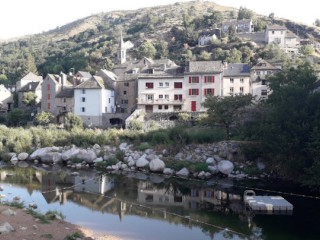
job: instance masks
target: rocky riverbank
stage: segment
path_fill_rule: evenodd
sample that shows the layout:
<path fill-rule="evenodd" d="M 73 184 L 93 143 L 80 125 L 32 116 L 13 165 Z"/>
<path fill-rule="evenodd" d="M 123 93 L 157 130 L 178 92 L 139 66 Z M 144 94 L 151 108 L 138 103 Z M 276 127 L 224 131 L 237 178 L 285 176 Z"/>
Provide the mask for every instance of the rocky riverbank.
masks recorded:
<path fill-rule="evenodd" d="M 173 147 L 163 148 L 152 148 L 146 143 L 139 146 L 130 145 L 124 142 L 116 146 L 100 146 L 97 144 L 88 148 L 80 148 L 75 146 L 53 147 L 40 148 L 29 154 L 25 152 L 19 153 L 7 153 L 8 158 L 13 165 L 26 166 L 27 162 L 31 162 L 35 164 L 40 164 L 44 167 L 57 164 L 64 164 L 73 169 L 94 168 L 99 168 L 108 171 L 135 171 L 152 172 L 188 178 L 208 178 L 218 174 L 234 178 L 246 178 L 250 172 L 254 172 L 257 177 L 264 177 L 269 175 L 264 173 L 266 165 L 261 161 L 254 162 L 247 160 L 242 150 L 242 146 L 241 142 L 229 141 L 209 144 L 196 144 L 183 146 L 178 149 Z"/>

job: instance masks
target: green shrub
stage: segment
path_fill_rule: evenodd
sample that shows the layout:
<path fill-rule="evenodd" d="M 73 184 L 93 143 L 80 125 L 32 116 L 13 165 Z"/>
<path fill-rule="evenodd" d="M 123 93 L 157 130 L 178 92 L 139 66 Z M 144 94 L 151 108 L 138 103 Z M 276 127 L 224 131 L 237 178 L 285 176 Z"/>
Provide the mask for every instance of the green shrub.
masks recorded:
<path fill-rule="evenodd" d="M 35 119 L 36 124 L 43 125 L 48 125 L 49 123 L 53 123 L 54 119 L 55 121 L 55 116 L 50 112 L 43 112 L 36 114 Z"/>
<path fill-rule="evenodd" d="M 113 157 L 109 158 L 105 161 L 106 166 L 111 166 L 117 164 L 119 161 L 117 158 Z"/>
<path fill-rule="evenodd" d="M 132 120 L 129 125 L 128 128 L 128 129 L 132 130 L 136 130 L 137 131 L 142 130 L 142 122 L 140 120 L 134 119 L 136 120 Z"/>
<path fill-rule="evenodd" d="M 125 156 L 125 152 L 122 150 L 118 150 L 115 155 L 116 157 L 119 161 L 123 161 L 123 160 Z"/>
<path fill-rule="evenodd" d="M 169 144 L 171 143 L 168 132 L 164 130 L 160 130 L 156 132 L 153 132 L 152 136 L 152 140 L 151 141 L 152 145 L 163 144 Z"/>
<path fill-rule="evenodd" d="M 190 116 L 191 117 L 189 113 L 179 113 L 178 116 L 178 120 L 181 121 L 186 121 L 190 120 Z"/>
<path fill-rule="evenodd" d="M 76 128 L 83 129 L 83 122 L 81 118 L 81 117 L 78 116 L 72 113 L 67 113 L 66 117 L 65 118 L 65 126 L 66 130 L 73 130 L 71 129 Z"/>

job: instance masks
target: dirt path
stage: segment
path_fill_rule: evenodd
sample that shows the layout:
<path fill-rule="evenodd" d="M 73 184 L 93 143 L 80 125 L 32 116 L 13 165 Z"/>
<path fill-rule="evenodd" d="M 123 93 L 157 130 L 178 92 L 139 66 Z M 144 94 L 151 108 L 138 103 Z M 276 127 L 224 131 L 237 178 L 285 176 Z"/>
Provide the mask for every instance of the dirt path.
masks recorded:
<path fill-rule="evenodd" d="M 120 240 L 122 239 L 109 235 L 97 235 L 91 230 L 82 228 L 76 225 L 66 222 L 62 220 L 52 220 L 49 224 L 43 223 L 31 215 L 27 213 L 23 210 L 12 207 L 4 206 L 0 205 L 0 226 L 7 222 L 14 228 L 14 231 L 7 233 L 8 234 L 2 233 L 0 235 L 0 240 L 41 240 L 50 239 L 63 240 L 66 236 L 74 234 L 76 232 L 80 233 L 84 237 L 81 239 L 90 240 Z M 13 210 L 17 215 L 6 215 L 2 212 L 8 209 Z"/>

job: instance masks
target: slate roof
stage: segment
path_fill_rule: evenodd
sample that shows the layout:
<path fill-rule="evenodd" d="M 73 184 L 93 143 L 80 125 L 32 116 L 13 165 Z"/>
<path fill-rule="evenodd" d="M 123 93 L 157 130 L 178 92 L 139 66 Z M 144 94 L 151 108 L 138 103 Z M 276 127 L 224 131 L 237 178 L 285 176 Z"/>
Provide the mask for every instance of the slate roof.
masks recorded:
<path fill-rule="evenodd" d="M 279 68 L 275 67 L 266 61 L 264 60 L 260 60 L 262 61 L 259 61 L 256 65 L 251 68 L 251 70 L 280 70 Z"/>
<path fill-rule="evenodd" d="M 56 74 L 48 74 L 49 77 L 57 84 L 59 84 L 59 80 L 60 76 Z M 73 86 L 73 84 L 71 84 L 67 79 L 66 81 L 66 85 Z M 68 77 L 67 75 L 66 78 Z"/>
<path fill-rule="evenodd" d="M 73 98 L 74 96 L 74 89 L 72 88 L 65 88 L 61 90 L 60 93 L 59 92 L 56 96 L 56 98 Z"/>
<path fill-rule="evenodd" d="M 93 76 L 88 72 L 82 71 L 78 71 L 78 73 L 82 75 L 83 78 L 90 78 Z"/>
<path fill-rule="evenodd" d="M 110 71 L 103 69 L 99 70 L 104 73 L 103 74 L 110 78 L 111 79 L 115 81 L 117 79 L 117 75 Z"/>
<path fill-rule="evenodd" d="M 102 77 L 98 76 L 94 76 L 87 80 L 85 81 L 79 85 L 74 88 L 77 89 L 111 89 L 110 87 L 106 87 L 104 84 L 104 81 Z"/>
<path fill-rule="evenodd" d="M 218 72 L 222 72 L 223 70 L 222 64 L 221 61 L 191 61 L 187 63 L 186 69 L 186 73 L 207 73 Z"/>
<path fill-rule="evenodd" d="M 224 70 L 224 76 L 250 76 L 250 68 L 249 64 L 245 63 L 237 64 L 229 63 L 227 69 Z"/>
<path fill-rule="evenodd" d="M 42 76 L 39 76 L 31 72 L 29 73 L 20 80 L 38 81 L 42 81 L 43 80 Z"/>
<path fill-rule="evenodd" d="M 297 38 L 297 34 L 296 36 L 293 32 L 289 31 L 287 31 L 286 34 L 286 36 L 284 37 L 289 38 Z"/>
<path fill-rule="evenodd" d="M 267 26 L 267 28 L 269 31 L 272 30 L 286 30 L 288 29 L 284 26 L 276 25 L 270 25 L 272 26 Z"/>
<path fill-rule="evenodd" d="M 38 86 L 42 83 L 38 81 L 36 82 L 32 82 L 28 83 L 19 90 L 19 92 L 31 92 L 29 91 L 35 92 L 38 87 Z"/>

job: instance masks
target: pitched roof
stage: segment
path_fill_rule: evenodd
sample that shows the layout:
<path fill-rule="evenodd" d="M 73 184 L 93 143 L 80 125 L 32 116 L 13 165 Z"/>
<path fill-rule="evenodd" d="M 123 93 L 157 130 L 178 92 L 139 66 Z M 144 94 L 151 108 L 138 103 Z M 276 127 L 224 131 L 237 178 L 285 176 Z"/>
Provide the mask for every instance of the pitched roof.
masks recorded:
<path fill-rule="evenodd" d="M 61 76 L 56 74 L 48 74 L 47 76 L 51 78 L 49 79 L 51 79 L 57 84 L 59 84 L 59 82 L 61 78 Z M 66 79 L 65 84 L 67 86 L 72 86 L 74 85 L 67 80 L 68 76 L 65 74 L 63 75 L 66 75 Z"/>
<path fill-rule="evenodd" d="M 74 97 L 74 89 L 72 88 L 65 88 L 61 90 L 60 93 L 59 92 L 56 96 L 56 98 L 70 98 Z"/>
<path fill-rule="evenodd" d="M 34 73 L 30 72 L 20 80 L 38 81 L 42 81 L 43 80 L 42 76 L 35 75 Z"/>
<path fill-rule="evenodd" d="M 222 64 L 221 61 L 191 61 L 187 63 L 186 72 L 191 73 L 207 73 L 218 72 L 222 72 L 223 70 Z"/>
<path fill-rule="evenodd" d="M 222 23 L 222 25 L 226 25 L 237 24 L 246 24 L 251 22 L 253 20 L 249 19 L 244 19 L 240 20 L 228 21 Z"/>
<path fill-rule="evenodd" d="M 37 86 L 40 86 L 41 82 L 37 81 L 38 82 L 32 82 L 28 83 L 19 90 L 19 92 L 28 92 L 33 91 L 31 92 L 37 91 L 35 90 L 39 87 Z"/>
<path fill-rule="evenodd" d="M 268 62 L 264 60 L 260 60 L 256 65 L 251 68 L 251 70 L 280 70 L 279 68 L 275 67 Z"/>
<path fill-rule="evenodd" d="M 103 69 L 99 70 L 106 76 L 115 81 L 117 79 L 117 75 L 110 71 Z"/>
<path fill-rule="evenodd" d="M 245 63 L 237 64 L 229 63 L 227 69 L 224 70 L 224 76 L 250 76 L 250 68 L 249 64 Z"/>
<path fill-rule="evenodd" d="M 269 31 L 272 30 L 286 30 L 288 29 L 284 26 L 276 25 L 269 25 L 271 26 L 267 26 L 267 28 Z"/>
<path fill-rule="evenodd" d="M 78 71 L 78 73 L 82 75 L 83 78 L 90 78 L 93 76 L 88 72 L 82 71 Z"/>
<path fill-rule="evenodd" d="M 286 33 L 285 37 L 288 38 L 297 38 L 297 35 L 296 35 L 292 32 L 288 30 Z"/>
<path fill-rule="evenodd" d="M 76 89 L 104 89 L 106 88 L 104 84 L 103 78 L 99 76 L 94 76 L 89 79 L 85 81 L 79 85 L 74 88 Z"/>

